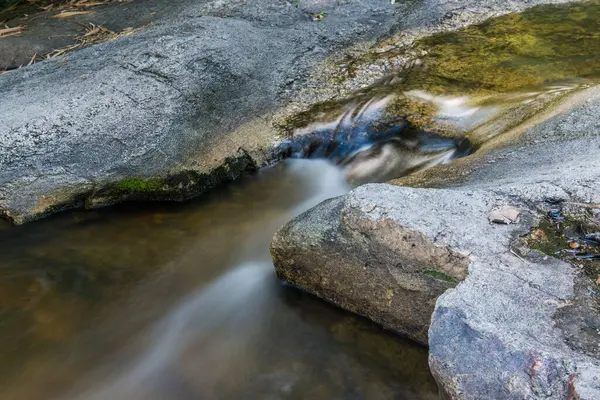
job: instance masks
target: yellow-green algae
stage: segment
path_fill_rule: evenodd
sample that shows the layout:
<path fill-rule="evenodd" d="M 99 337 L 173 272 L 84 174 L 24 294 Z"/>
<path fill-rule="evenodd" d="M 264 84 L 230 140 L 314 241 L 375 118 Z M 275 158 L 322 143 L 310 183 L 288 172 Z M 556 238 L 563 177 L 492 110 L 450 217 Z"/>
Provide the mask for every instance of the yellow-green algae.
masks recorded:
<path fill-rule="evenodd" d="M 284 128 L 288 134 L 317 122 L 326 122 L 334 119 L 352 107 L 358 112 L 370 99 L 380 99 L 388 95 L 396 96 L 385 108 L 385 119 L 404 119 L 416 127 L 446 135 L 466 135 L 478 148 L 477 155 L 413 174 L 395 181 L 396 184 L 412 186 L 443 186 L 449 178 L 457 182 L 477 167 L 475 161 L 488 152 L 517 139 L 529 127 L 553 116 L 567 97 L 597 84 L 600 79 L 600 1 L 574 4 L 537 6 L 519 14 L 512 14 L 490 19 L 480 24 L 464 28 L 454 32 L 438 34 L 416 41 L 410 49 L 404 47 L 383 52 L 378 48 L 349 62 L 346 76 L 338 79 L 351 81 L 359 68 L 367 73 L 370 65 L 381 65 L 391 74 L 374 85 L 355 92 L 351 98 L 320 103 L 288 119 Z M 415 89 L 439 95 L 456 96 L 469 96 L 472 106 L 497 106 L 501 111 L 490 120 L 468 131 L 462 131 L 436 120 L 435 115 L 437 108 L 434 104 L 419 101 L 405 94 Z M 389 48 L 390 40 L 381 45 Z"/>
<path fill-rule="evenodd" d="M 281 126 L 288 135 L 315 122 L 335 120 L 340 114 L 353 109 L 357 112 L 372 99 L 380 99 L 390 95 L 395 95 L 385 108 L 385 119 L 404 119 L 418 128 L 448 135 L 465 134 L 477 145 L 517 126 L 574 91 L 593 84 L 600 76 L 600 72 L 597 67 L 600 63 L 600 1 L 587 3 L 537 6 L 519 14 L 512 14 L 490 19 L 480 24 L 464 28 L 454 32 L 438 34 L 416 41 L 411 48 L 401 48 L 381 52 L 379 48 L 348 63 L 346 76 L 337 79 L 352 81 L 357 70 L 362 68 L 368 76 L 370 65 L 383 65 L 391 74 L 374 85 L 354 92 L 351 98 L 320 103 L 287 119 Z M 482 125 L 478 131 L 466 132 L 434 119 L 438 106 L 406 95 L 415 89 L 439 95 L 469 96 L 474 106 L 499 106 L 503 111 L 487 124 Z M 550 94 L 554 86 L 563 86 L 567 89 Z M 522 97 L 531 95 L 529 100 Z"/>
<path fill-rule="evenodd" d="M 600 60 L 600 2 L 577 4 L 540 6 L 518 14 L 512 14 L 488 20 L 482 24 L 468 27 L 456 32 L 436 35 L 420 40 L 416 45 L 417 49 L 427 52 L 420 67 L 412 70 L 407 79 L 410 85 L 431 90 L 441 89 L 449 84 L 460 86 L 464 90 L 490 90 L 500 92 L 508 92 L 531 86 L 539 86 L 567 79 L 597 77 Z"/>
<path fill-rule="evenodd" d="M 383 61 L 396 59 L 401 56 L 418 62 L 399 63 L 407 66 L 394 72 L 398 77 L 391 86 L 397 89 L 408 90 L 417 89 L 430 91 L 434 93 L 508 92 L 530 87 L 535 87 L 575 78 L 595 78 L 599 76 L 598 67 L 600 60 L 600 2 L 594 2 L 560 5 L 545 5 L 531 8 L 521 13 L 492 18 L 480 24 L 469 26 L 453 32 L 436 34 L 416 41 L 410 49 L 394 49 L 382 52 L 375 50 L 350 62 L 350 77 L 359 67 Z"/>

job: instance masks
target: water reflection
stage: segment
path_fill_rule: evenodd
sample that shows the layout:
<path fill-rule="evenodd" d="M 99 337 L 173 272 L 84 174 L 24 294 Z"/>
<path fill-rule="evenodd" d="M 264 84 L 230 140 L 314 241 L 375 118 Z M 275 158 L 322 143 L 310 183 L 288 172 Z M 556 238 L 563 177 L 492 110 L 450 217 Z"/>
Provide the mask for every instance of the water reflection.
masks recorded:
<path fill-rule="evenodd" d="M 304 398 L 434 399 L 438 391 L 428 371 L 426 350 L 405 342 L 360 319 L 286 287 L 282 287 L 275 276 L 267 249 L 274 230 L 294 215 L 324 199 L 347 192 L 348 188 L 341 171 L 323 161 L 299 161 L 273 167 L 220 191 L 201 202 L 177 206 L 126 206 L 110 210 L 71 213 L 27 226 L 0 231 L 2 249 L 0 295 L 3 315 L 1 321 L 0 398 L 31 399 L 90 399 Z"/>

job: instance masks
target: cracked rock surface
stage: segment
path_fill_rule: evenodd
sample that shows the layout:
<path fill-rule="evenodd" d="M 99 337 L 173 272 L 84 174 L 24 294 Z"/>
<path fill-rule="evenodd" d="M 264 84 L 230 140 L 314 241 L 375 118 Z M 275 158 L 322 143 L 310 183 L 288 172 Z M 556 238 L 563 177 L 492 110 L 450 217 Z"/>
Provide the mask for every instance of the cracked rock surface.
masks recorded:
<path fill-rule="evenodd" d="M 325 59 L 352 46 L 367 49 L 377 40 L 404 30 L 414 32 L 415 37 L 480 21 L 486 17 L 522 9 L 537 4 L 563 1 L 431 1 L 396 4 L 378 0 L 348 1 L 321 0 L 291 1 L 252 0 L 248 1 L 178 0 L 157 13 L 151 25 L 132 35 L 0 75 L 0 214 L 18 224 L 69 208 L 110 204 L 125 200 L 177 200 L 198 195 L 220 183 L 270 161 L 270 148 L 280 138 L 271 121 L 278 110 L 296 103 L 303 105 L 319 100 L 335 97 L 338 93 L 335 87 L 323 89 L 323 83 L 316 83 L 308 78 L 318 68 L 325 68 L 319 76 L 327 76 L 327 68 L 322 66 Z M 304 12 L 327 11 L 327 17 L 318 22 L 311 21 Z M 139 4 L 133 2 L 128 8 L 138 11 Z M 110 4 L 102 11 L 110 16 Z M 148 7 L 157 7 L 157 2 L 151 0 Z"/>
<path fill-rule="evenodd" d="M 522 247 L 519 237 L 525 234 L 549 208 L 559 206 L 561 202 L 600 203 L 600 89 L 587 91 L 585 101 L 528 131 L 513 145 L 486 154 L 474 170 L 445 188 L 436 189 L 403 187 L 386 184 L 366 185 L 306 212 L 281 229 L 274 239 L 272 252 L 279 275 L 306 290 L 414 338 L 413 321 L 431 320 L 428 336 L 431 369 L 445 395 L 451 399 L 600 399 L 600 360 L 596 357 L 599 340 L 578 340 L 572 332 L 583 332 L 592 321 L 597 321 L 598 305 L 592 281 L 573 265 Z M 435 299 L 421 297 L 424 291 L 411 288 L 413 296 L 406 295 L 400 302 L 389 305 L 383 316 L 397 316 L 393 324 L 381 316 L 386 293 L 384 288 L 407 287 L 415 280 L 403 268 L 405 259 L 415 259 L 412 274 L 422 276 L 425 270 L 440 270 L 436 258 L 419 258 L 420 253 L 458 253 L 453 259 L 454 268 L 461 268 L 468 259 L 468 273 L 464 279 Z M 522 213 L 516 224 L 489 223 L 489 211 L 510 205 Z M 421 315 L 429 310 L 429 302 L 436 302 L 432 314 Z M 347 215 L 358 216 L 360 224 L 348 220 Z M 361 258 L 370 249 L 376 254 L 370 258 Z M 379 277 L 377 269 L 387 272 L 387 277 Z M 420 241 L 410 240 L 406 232 Z"/>

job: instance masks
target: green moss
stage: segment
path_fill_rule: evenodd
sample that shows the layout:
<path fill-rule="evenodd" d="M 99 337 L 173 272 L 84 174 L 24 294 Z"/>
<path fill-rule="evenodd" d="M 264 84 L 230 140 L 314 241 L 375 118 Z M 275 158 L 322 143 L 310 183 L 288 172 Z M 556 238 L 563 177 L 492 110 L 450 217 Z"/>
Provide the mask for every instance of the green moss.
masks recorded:
<path fill-rule="evenodd" d="M 428 276 L 440 281 L 451 284 L 454 286 L 458 284 L 458 280 L 442 272 L 441 272 L 434 270 L 427 270 L 422 273 L 427 276 Z"/>
<path fill-rule="evenodd" d="M 109 199 L 114 198 L 115 202 L 123 200 L 179 201 L 188 199 L 199 195 L 225 182 L 231 181 L 239 177 L 242 173 L 256 171 L 256 166 L 249 155 L 243 153 L 226 158 L 223 164 L 206 173 L 202 173 L 192 170 L 186 170 L 170 174 L 163 178 L 159 177 L 153 178 L 127 178 L 97 191 L 94 196 Z"/>
<path fill-rule="evenodd" d="M 137 178 L 128 178 L 116 183 L 113 187 L 117 190 L 127 192 L 154 192 L 162 190 L 165 185 L 164 179 L 158 178 L 145 179 Z"/>

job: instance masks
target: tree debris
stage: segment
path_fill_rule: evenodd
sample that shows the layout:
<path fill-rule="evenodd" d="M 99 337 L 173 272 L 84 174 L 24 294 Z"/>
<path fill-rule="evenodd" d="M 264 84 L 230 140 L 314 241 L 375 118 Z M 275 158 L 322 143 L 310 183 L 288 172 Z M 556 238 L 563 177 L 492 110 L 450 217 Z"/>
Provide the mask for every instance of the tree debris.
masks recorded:
<path fill-rule="evenodd" d="M 95 25 L 90 23 L 86 29 L 85 33 L 83 35 L 76 37 L 78 43 L 59 49 L 54 50 L 45 56 L 46 59 L 54 58 L 62 55 L 68 52 L 95 44 L 112 40 L 121 37 L 130 35 L 140 29 L 127 28 L 118 33 L 104 27 Z"/>
<path fill-rule="evenodd" d="M 67 18 L 79 15 L 84 15 L 91 14 L 95 13 L 92 11 L 64 11 L 54 16 L 54 18 Z"/>
<path fill-rule="evenodd" d="M 10 28 L 7 26 L 4 28 L 0 28 L 0 38 L 19 35 L 22 32 L 26 29 L 26 27 L 22 25 Z"/>

